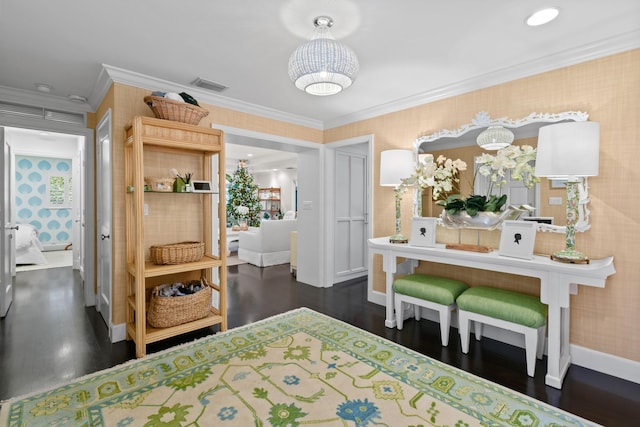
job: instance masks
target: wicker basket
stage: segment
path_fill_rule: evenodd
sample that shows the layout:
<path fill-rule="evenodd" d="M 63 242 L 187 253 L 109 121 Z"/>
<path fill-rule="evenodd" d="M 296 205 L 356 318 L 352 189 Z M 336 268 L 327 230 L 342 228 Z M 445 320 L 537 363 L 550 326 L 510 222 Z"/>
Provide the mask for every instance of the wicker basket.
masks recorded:
<path fill-rule="evenodd" d="M 200 319 L 206 317 L 211 311 L 212 305 L 212 289 L 204 277 L 199 281 L 191 281 L 186 284 L 194 282 L 205 284 L 205 288 L 191 295 L 179 296 L 162 296 L 158 293 L 162 285 L 154 288 L 152 292 L 148 306 L 147 315 L 147 320 L 150 326 L 157 328 L 163 328 L 175 326 Z"/>
<path fill-rule="evenodd" d="M 180 102 L 165 98 L 156 96 L 144 96 L 144 101 L 151 109 L 157 118 L 181 122 L 196 125 L 200 122 L 200 120 L 208 115 L 209 111 L 198 106 L 184 102 Z"/>
<path fill-rule="evenodd" d="M 165 178 L 145 177 L 144 180 L 149 190 L 147 191 L 156 192 L 173 192 L 173 185 L 176 178 Z"/>
<path fill-rule="evenodd" d="M 197 261 L 203 257 L 205 244 L 201 242 L 181 242 L 177 243 L 164 245 L 155 245 L 150 247 L 150 258 L 153 263 L 157 265 L 170 264 L 179 264 Z"/>

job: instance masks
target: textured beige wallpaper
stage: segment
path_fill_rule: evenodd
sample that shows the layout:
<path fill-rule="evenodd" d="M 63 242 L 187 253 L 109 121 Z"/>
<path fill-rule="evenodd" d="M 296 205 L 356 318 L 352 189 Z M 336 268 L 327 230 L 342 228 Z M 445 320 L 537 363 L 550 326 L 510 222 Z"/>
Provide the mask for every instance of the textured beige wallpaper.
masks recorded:
<path fill-rule="evenodd" d="M 632 193 L 640 182 L 640 170 L 637 160 L 640 156 L 640 49 L 631 51 L 480 90 L 364 121 L 325 131 L 325 141 L 329 142 L 366 134 L 375 134 L 373 180 L 377 183 L 380 151 L 393 148 L 411 148 L 416 137 L 443 129 L 454 129 L 469 122 L 479 111 L 486 111 L 493 117 L 521 118 L 533 112 L 551 113 L 573 110 L 588 112 L 590 120 L 601 122 L 600 175 L 589 180 L 592 230 L 577 235 L 577 247 L 594 259 L 614 255 L 617 273 L 608 280 L 605 288 L 580 287 L 571 302 L 571 343 L 640 362 L 640 311 L 636 308 L 640 300 L 640 258 L 637 251 L 640 235 L 640 199 Z M 487 284 L 509 288 L 517 287 L 532 294 L 539 294 L 536 280 L 452 267 L 439 267 L 435 270 L 475 284 Z M 394 195 L 392 189 L 374 185 L 374 237 L 390 235 L 394 228 Z M 563 234 L 538 233 L 535 252 L 550 253 L 564 247 Z M 403 232 L 409 233 L 413 199 L 406 195 L 403 200 Z M 374 260 L 374 288 L 384 293 L 384 280 L 380 260 L 377 256 Z M 469 163 L 475 148 L 442 151 L 452 158 L 462 157 Z M 440 231 L 438 238 L 452 241 L 457 235 Z M 497 243 L 494 237 L 483 235 L 483 244 Z M 551 194 L 542 195 L 542 201 Z"/>

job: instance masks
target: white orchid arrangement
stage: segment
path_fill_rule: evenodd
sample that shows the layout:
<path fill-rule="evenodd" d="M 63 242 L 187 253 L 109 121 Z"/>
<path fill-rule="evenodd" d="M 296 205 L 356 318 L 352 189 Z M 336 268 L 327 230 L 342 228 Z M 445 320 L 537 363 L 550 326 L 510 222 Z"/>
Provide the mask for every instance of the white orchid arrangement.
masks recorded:
<path fill-rule="evenodd" d="M 522 181 L 527 188 L 532 188 L 535 183 L 539 182 L 539 178 L 533 174 L 535 171 L 532 162 L 534 162 L 536 157 L 536 149 L 528 145 L 516 146 L 518 145 L 511 145 L 497 151 L 495 155 L 484 153 L 476 159 L 476 164 L 478 165 L 477 172 L 483 176 L 489 176 L 491 184 L 499 187 L 507 182 L 506 177 L 507 171 L 510 171 L 512 180 L 517 180 Z M 489 192 L 492 192 L 490 187 Z"/>
<path fill-rule="evenodd" d="M 453 192 L 459 192 L 459 172 L 467 170 L 467 163 L 459 159 L 453 160 L 441 155 L 434 162 L 431 157 L 427 157 L 424 161 L 420 162 L 411 176 L 403 181 L 403 186 L 418 186 L 421 190 L 432 186 L 433 192 L 433 199 L 438 200 L 444 195 Z"/>
<path fill-rule="evenodd" d="M 495 155 L 484 153 L 476 159 L 477 166 L 473 181 L 477 174 L 490 177 L 491 184 L 486 195 L 472 195 L 466 198 L 461 197 L 459 185 L 460 180 L 459 173 L 467 169 L 467 164 L 459 159 L 453 160 L 441 155 L 434 161 L 427 157 L 426 161 L 420 162 L 411 176 L 404 180 L 401 187 L 404 192 L 409 186 L 415 186 L 421 189 L 432 187 L 434 200 L 452 214 L 463 210 L 472 216 L 481 211 L 494 212 L 500 210 L 507 200 L 506 194 L 500 196 L 491 194 L 493 185 L 498 187 L 506 183 L 507 174 L 509 170 L 512 180 L 521 180 L 529 189 L 540 180 L 535 176 L 533 163 L 536 157 L 536 149 L 527 145 L 520 146 L 512 145 L 497 151 Z M 474 181 L 470 186 L 474 189 Z"/>
<path fill-rule="evenodd" d="M 497 212 L 507 203 L 507 194 L 498 195 L 492 194 L 493 185 L 499 187 L 507 182 L 506 177 L 509 170 L 512 180 L 522 181 L 529 189 L 540 179 L 534 175 L 534 167 L 532 163 L 536 157 L 536 149 L 527 145 L 519 146 L 511 145 L 497 151 L 495 155 L 484 153 L 476 159 L 477 166 L 471 188 L 474 188 L 476 174 L 490 177 L 490 184 L 486 195 L 474 194 L 464 199 L 460 194 L 451 195 L 446 200 L 437 202 L 450 214 L 454 214 L 460 211 L 466 211 L 470 216 L 474 216 L 479 212 Z"/>

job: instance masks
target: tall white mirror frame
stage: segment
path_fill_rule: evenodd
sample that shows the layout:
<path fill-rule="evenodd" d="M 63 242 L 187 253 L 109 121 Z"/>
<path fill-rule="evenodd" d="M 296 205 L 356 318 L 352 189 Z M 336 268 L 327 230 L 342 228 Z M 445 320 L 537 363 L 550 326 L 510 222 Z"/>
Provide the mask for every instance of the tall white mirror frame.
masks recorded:
<path fill-rule="evenodd" d="M 515 136 L 514 140 L 525 138 L 537 137 L 539 128 L 548 124 L 572 121 L 587 121 L 589 115 L 585 112 L 573 111 L 557 113 L 532 113 L 523 118 L 517 119 L 502 118 L 492 119 L 487 112 L 479 112 L 471 122 L 454 130 L 444 129 L 431 134 L 419 137 L 414 143 L 414 150 L 416 162 L 420 153 L 433 153 L 434 151 L 466 146 L 475 145 L 476 139 L 480 132 L 490 126 L 501 126 L 512 131 Z M 576 225 L 576 231 L 583 232 L 590 228 L 588 202 L 589 203 L 587 178 L 582 178 L 579 188 L 580 199 L 579 206 L 579 219 Z M 545 231 L 561 233 L 566 233 L 566 226 L 538 223 L 538 231 Z M 423 214 L 417 210 L 421 204 L 417 202 L 420 192 L 416 190 L 414 194 L 414 215 L 419 216 Z"/>

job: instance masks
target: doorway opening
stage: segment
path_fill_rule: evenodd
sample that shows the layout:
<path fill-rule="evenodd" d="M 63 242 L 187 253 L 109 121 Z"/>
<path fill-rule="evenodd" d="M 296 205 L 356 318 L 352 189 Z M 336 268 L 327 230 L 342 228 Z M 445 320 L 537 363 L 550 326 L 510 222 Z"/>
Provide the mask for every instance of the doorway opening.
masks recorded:
<path fill-rule="evenodd" d="M 79 170 L 78 178 L 73 181 L 73 186 L 77 191 L 76 196 L 72 198 L 74 203 L 78 204 L 79 219 L 71 217 L 72 227 L 80 231 L 76 233 L 77 238 L 71 237 L 72 244 L 69 249 L 77 253 L 73 260 L 73 265 L 78 271 L 83 284 L 84 306 L 95 306 L 94 243 L 95 235 L 94 204 L 95 197 L 94 186 L 95 182 L 93 160 L 95 151 L 93 145 L 94 137 L 93 130 L 68 123 L 60 123 L 47 120 L 14 116 L 0 116 L 0 126 L 3 130 L 3 143 L 5 130 L 25 131 L 61 135 L 77 139 L 77 146 L 75 167 Z M 7 217 L 7 223 L 14 225 L 17 217 L 15 208 Z M 14 264 L 10 263 L 7 268 L 7 275 L 10 279 L 16 275 Z M 12 178 L 13 172 L 9 166 L 4 172 L 7 183 Z M 11 194 L 8 200 L 13 201 L 12 194 L 16 192 L 12 186 L 8 186 L 7 194 Z M 20 150 L 21 143 L 12 142 Z M 11 257 L 13 251 L 9 250 L 7 258 Z M 40 143 L 40 148 L 44 148 L 45 144 Z M 11 145 L 6 141 L 5 146 Z"/>
<path fill-rule="evenodd" d="M 81 265 L 82 251 L 82 242 L 80 238 L 81 214 L 84 210 L 82 193 L 84 172 L 83 167 L 84 136 L 19 128 L 6 127 L 5 132 L 5 140 L 12 146 L 11 163 L 13 167 L 9 180 L 12 191 L 11 208 L 11 222 L 18 227 L 15 233 L 16 240 L 12 273 L 50 268 L 69 267 L 79 270 Z"/>

